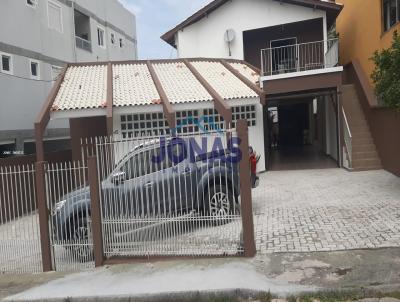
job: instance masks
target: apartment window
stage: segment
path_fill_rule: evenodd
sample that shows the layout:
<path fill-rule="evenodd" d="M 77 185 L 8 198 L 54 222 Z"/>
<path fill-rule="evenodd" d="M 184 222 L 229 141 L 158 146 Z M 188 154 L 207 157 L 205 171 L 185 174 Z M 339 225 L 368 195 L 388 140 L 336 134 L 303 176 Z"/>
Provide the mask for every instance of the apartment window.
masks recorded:
<path fill-rule="evenodd" d="M 52 65 L 51 68 L 53 82 L 54 80 L 55 82 L 61 73 L 62 69 L 62 67 Z"/>
<path fill-rule="evenodd" d="M 26 4 L 31 7 L 36 8 L 37 4 L 37 0 L 26 0 Z"/>
<path fill-rule="evenodd" d="M 387 31 L 392 27 L 398 22 L 400 21 L 400 0 L 383 0 L 383 21 L 384 31 Z"/>
<path fill-rule="evenodd" d="M 119 42 L 120 48 L 124 47 L 123 46 L 123 39 L 121 38 L 120 37 Z"/>
<path fill-rule="evenodd" d="M 115 44 L 115 36 L 112 32 L 111 35 L 111 44 Z"/>
<path fill-rule="evenodd" d="M 62 11 L 61 6 L 53 2 L 48 1 L 48 25 L 50 29 L 58 30 L 61 34 L 63 32 L 62 19 Z"/>
<path fill-rule="evenodd" d="M 30 68 L 31 78 L 35 79 L 39 79 L 40 78 L 39 63 L 40 62 L 36 61 L 30 60 Z"/>
<path fill-rule="evenodd" d="M 4 73 L 11 74 L 13 73 L 12 56 L 8 54 L 0 54 L 1 58 L 1 71 Z"/>
<path fill-rule="evenodd" d="M 105 33 L 104 29 L 98 27 L 97 30 L 98 41 L 98 45 L 101 47 L 105 47 L 104 34 Z"/>

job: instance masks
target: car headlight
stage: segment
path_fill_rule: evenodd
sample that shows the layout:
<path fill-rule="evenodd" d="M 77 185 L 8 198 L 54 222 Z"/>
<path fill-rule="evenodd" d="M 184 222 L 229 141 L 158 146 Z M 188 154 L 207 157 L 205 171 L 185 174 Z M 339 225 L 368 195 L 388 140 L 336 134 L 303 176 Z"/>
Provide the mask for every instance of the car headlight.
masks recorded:
<path fill-rule="evenodd" d="M 57 202 L 54 207 L 52 212 L 53 212 L 52 214 L 54 215 L 62 209 L 67 201 L 68 200 L 64 200 Z"/>

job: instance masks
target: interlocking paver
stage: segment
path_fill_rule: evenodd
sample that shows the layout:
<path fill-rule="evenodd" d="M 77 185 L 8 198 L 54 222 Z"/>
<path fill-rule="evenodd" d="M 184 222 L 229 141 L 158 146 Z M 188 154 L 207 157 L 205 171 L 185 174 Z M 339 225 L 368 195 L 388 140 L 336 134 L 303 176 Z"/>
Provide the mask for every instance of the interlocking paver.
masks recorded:
<path fill-rule="evenodd" d="M 329 251 L 369 248 L 396 247 L 400 246 L 400 178 L 382 170 L 361 172 L 351 172 L 341 169 L 326 169 L 322 170 L 280 171 L 261 174 L 260 186 L 253 190 L 253 206 L 257 248 L 259 253 L 288 252 Z"/>

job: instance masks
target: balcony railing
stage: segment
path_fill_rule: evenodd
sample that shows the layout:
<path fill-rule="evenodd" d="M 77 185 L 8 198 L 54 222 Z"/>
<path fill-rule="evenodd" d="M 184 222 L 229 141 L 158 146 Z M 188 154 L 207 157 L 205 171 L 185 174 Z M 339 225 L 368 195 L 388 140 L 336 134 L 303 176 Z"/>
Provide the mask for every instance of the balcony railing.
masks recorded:
<path fill-rule="evenodd" d="M 87 40 L 80 37 L 76 36 L 76 46 L 81 49 L 91 52 L 92 50 L 91 42 Z"/>
<path fill-rule="evenodd" d="M 334 67 L 338 65 L 339 51 L 339 44 L 338 39 L 331 39 L 331 40 L 312 42 L 308 43 L 294 44 L 286 46 L 263 49 L 261 51 L 261 60 L 262 74 L 265 76 L 269 76 L 297 72 L 329 68 Z"/>

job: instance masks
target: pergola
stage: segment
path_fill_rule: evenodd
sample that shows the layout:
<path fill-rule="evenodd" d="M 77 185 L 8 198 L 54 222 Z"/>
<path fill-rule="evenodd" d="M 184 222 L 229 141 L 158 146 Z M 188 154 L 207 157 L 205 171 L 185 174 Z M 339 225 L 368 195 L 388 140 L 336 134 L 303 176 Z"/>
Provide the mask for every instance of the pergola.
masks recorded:
<path fill-rule="evenodd" d="M 192 103 L 208 101 L 212 101 L 215 109 L 228 125 L 232 120 L 231 101 L 252 98 L 258 98 L 262 105 L 266 105 L 266 94 L 259 86 L 260 71 L 256 68 L 243 61 L 235 60 L 198 58 L 190 59 L 156 60 L 83 63 L 70 63 L 65 66 L 53 87 L 35 123 L 36 148 L 37 162 L 44 161 L 44 154 L 43 137 L 50 119 L 65 118 L 73 118 L 91 116 L 106 116 L 107 135 L 113 135 L 114 109 L 120 107 L 129 107 L 133 112 L 141 106 L 148 106 L 161 105 L 166 120 L 170 128 L 176 128 L 176 106 L 183 103 Z"/>

